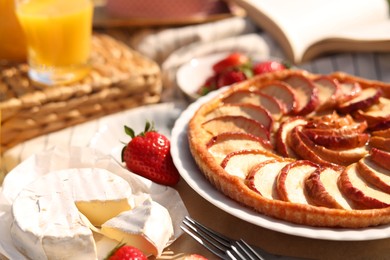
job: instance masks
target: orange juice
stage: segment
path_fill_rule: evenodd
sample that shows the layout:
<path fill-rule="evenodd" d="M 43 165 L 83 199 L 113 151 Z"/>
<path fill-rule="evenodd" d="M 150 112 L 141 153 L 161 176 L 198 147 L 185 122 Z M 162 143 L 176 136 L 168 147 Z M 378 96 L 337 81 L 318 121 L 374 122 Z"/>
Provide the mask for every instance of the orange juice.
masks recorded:
<path fill-rule="evenodd" d="M 16 16 L 15 11 L 15 5 L 14 0 L 0 0 L 0 60 L 4 59 L 14 61 L 21 61 L 26 60 L 26 44 L 25 39 L 22 28 Z"/>
<path fill-rule="evenodd" d="M 41 81 L 48 81 L 43 83 L 62 83 L 68 81 L 73 81 L 72 77 L 78 78 L 86 72 L 86 67 L 90 53 L 93 8 L 93 4 L 91 0 L 18 0 L 16 11 L 25 33 L 28 49 L 28 60 L 32 71 L 30 74 L 34 80 Z"/>

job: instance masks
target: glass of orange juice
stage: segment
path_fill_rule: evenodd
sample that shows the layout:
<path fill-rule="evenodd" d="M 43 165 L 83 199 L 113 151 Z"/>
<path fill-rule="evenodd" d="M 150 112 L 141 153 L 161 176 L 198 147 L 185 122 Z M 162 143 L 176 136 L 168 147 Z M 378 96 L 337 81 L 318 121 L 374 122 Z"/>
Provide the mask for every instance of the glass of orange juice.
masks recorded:
<path fill-rule="evenodd" d="M 51 86 L 52 85 L 64 84 L 76 81 L 82 78 L 88 74 L 90 68 L 89 63 L 91 45 L 93 6 L 92 0 L 16 0 L 16 13 L 24 31 L 27 44 L 27 57 L 29 65 L 29 75 L 32 80 L 38 83 Z"/>
<path fill-rule="evenodd" d="M 15 13 L 15 7 L 14 0 L 0 0 L 0 15 L 1 19 L 0 26 L 0 60 L 19 61 L 26 61 L 26 46 L 24 34 Z"/>

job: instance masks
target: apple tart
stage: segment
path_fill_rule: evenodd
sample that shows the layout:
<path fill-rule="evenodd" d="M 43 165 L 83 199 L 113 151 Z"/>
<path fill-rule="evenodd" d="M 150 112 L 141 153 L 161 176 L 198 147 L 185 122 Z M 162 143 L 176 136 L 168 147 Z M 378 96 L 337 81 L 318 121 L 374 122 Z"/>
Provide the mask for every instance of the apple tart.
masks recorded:
<path fill-rule="evenodd" d="M 286 70 L 261 75 L 234 85 L 202 105 L 195 113 L 188 124 L 188 137 L 191 153 L 201 171 L 214 186 L 228 197 L 262 214 L 287 221 L 310 226 L 359 228 L 390 223 L 390 84 L 365 79 L 338 72 L 327 75 L 317 75 L 301 70 Z"/>

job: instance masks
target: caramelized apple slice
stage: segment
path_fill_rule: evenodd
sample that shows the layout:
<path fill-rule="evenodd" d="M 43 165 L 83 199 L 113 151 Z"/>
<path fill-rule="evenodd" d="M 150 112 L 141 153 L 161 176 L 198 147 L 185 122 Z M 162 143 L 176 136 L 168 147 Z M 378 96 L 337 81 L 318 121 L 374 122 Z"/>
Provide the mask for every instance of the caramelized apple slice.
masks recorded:
<path fill-rule="evenodd" d="M 305 144 L 301 137 L 300 131 L 298 131 L 298 126 L 291 131 L 287 137 L 287 143 L 290 148 L 301 158 L 303 159 L 310 160 L 321 165 L 332 165 L 332 163 L 323 159 L 314 152 L 309 146 Z"/>
<path fill-rule="evenodd" d="M 310 174 L 319 169 L 318 165 L 310 161 L 306 160 L 299 160 L 288 164 L 281 169 L 276 182 L 276 187 L 279 196 L 282 200 L 290 202 L 305 204 L 312 204 L 306 199 L 304 184 L 306 179 Z"/>
<path fill-rule="evenodd" d="M 256 105 L 265 108 L 270 113 L 274 120 L 279 120 L 284 113 L 283 107 L 278 100 L 273 97 L 258 91 L 246 90 L 239 90 L 232 93 L 228 96 L 222 99 L 222 102 L 226 104 L 233 104 L 246 103 Z"/>
<path fill-rule="evenodd" d="M 389 124 L 389 128 L 388 128 L 381 130 L 376 130 L 371 132 L 372 136 L 384 137 L 385 138 L 390 138 L 390 126 Z"/>
<path fill-rule="evenodd" d="M 320 132 L 324 131 L 324 134 L 331 134 L 342 135 L 346 134 L 347 135 L 356 133 L 360 133 L 364 132 L 367 128 L 367 121 L 356 121 L 349 115 L 341 116 L 334 112 L 334 113 L 322 116 L 313 117 L 309 119 L 307 124 L 306 124 L 305 128 L 310 128 Z"/>
<path fill-rule="evenodd" d="M 336 106 L 339 95 L 341 95 L 341 91 L 339 87 L 338 82 L 334 79 L 328 76 L 321 76 L 313 80 L 313 82 L 316 87 L 318 91 L 318 95 L 319 103 L 316 110 L 318 111 L 322 111 L 327 109 L 331 109 Z"/>
<path fill-rule="evenodd" d="M 304 144 L 309 149 L 315 154 L 323 160 L 328 161 L 328 162 L 345 166 L 358 161 L 368 153 L 368 151 L 365 146 L 356 147 L 351 149 L 339 150 L 332 150 L 327 148 L 323 146 L 317 145 L 311 141 L 309 137 L 305 135 L 302 131 L 302 126 L 299 126 L 293 129 L 299 137 L 299 138 Z M 310 160 L 316 158 L 304 158 Z"/>
<path fill-rule="evenodd" d="M 390 170 L 390 152 L 388 152 L 375 148 L 373 148 L 370 150 L 371 160 L 374 162 L 378 165 L 388 170 Z"/>
<path fill-rule="evenodd" d="M 360 109 L 362 110 L 366 109 L 379 101 L 379 99 L 382 95 L 382 90 L 378 88 L 366 88 L 361 91 L 357 96 L 350 100 L 339 105 L 338 107 L 338 111 L 344 114 L 351 113 L 356 111 Z"/>
<path fill-rule="evenodd" d="M 258 150 L 240 150 L 242 151 L 233 152 L 227 155 L 221 163 L 221 167 L 225 169 L 230 175 L 238 177 L 245 180 L 247 176 L 253 166 L 264 161 L 275 159 L 282 159 L 274 154 L 266 151 Z"/>
<path fill-rule="evenodd" d="M 378 103 L 373 105 L 367 109 L 365 110 L 359 110 L 353 115 L 357 118 L 363 119 L 363 120 L 367 121 L 369 129 L 379 124 L 388 120 L 390 120 L 390 99 L 388 99 L 381 97 Z"/>
<path fill-rule="evenodd" d="M 294 117 L 288 119 L 281 124 L 275 134 L 275 144 L 277 152 L 283 156 L 293 158 L 297 158 L 297 156 L 293 150 L 291 149 L 287 143 L 287 137 L 290 131 L 295 127 L 299 125 L 305 125 L 308 121 L 302 117 Z"/>
<path fill-rule="evenodd" d="M 371 209 L 374 208 L 382 208 L 390 206 L 390 195 L 384 192 L 379 190 L 379 189 L 363 179 L 358 172 L 357 167 L 357 163 L 353 163 L 346 168 L 340 175 L 338 184 L 340 189 L 345 196 L 352 200 L 356 204 L 363 208 Z"/>
<path fill-rule="evenodd" d="M 289 159 L 281 160 L 274 159 L 272 160 L 265 161 L 253 166 L 247 177 L 247 183 L 248 187 L 262 195 L 264 197 L 269 199 L 273 199 L 280 200 L 280 198 L 276 189 L 276 180 L 282 168 L 291 162 Z"/>
<path fill-rule="evenodd" d="M 222 117 L 217 117 L 209 120 L 203 123 L 202 127 L 212 135 L 215 136 L 225 132 L 238 132 L 242 133 L 242 132 L 251 134 L 258 137 L 266 140 L 270 140 L 269 130 L 263 125 L 256 121 L 242 116 L 220 116 Z"/>
<path fill-rule="evenodd" d="M 390 171 L 382 167 L 374 162 L 373 161 L 370 157 L 365 157 L 360 160 L 357 164 L 357 169 L 360 175 L 368 182 L 377 187 L 383 191 L 390 194 Z"/>
<path fill-rule="evenodd" d="M 385 151 L 390 152 L 390 138 L 383 137 L 379 136 L 371 136 L 370 141 L 369 139 L 369 144 L 371 147 L 380 149 Z"/>
<path fill-rule="evenodd" d="M 309 121 L 304 128 L 305 128 L 305 131 L 310 131 L 314 134 L 321 135 L 333 135 L 340 136 L 349 135 L 360 134 L 364 132 L 367 128 L 367 124 L 366 121 L 356 122 L 352 121 L 349 123 L 343 124 L 336 126 L 337 125 L 322 126 L 314 124 L 314 125 Z"/>
<path fill-rule="evenodd" d="M 312 128 L 303 128 L 303 133 L 309 137 L 315 144 L 331 149 L 338 150 L 351 149 L 357 147 L 364 146 L 367 142 L 369 138 L 369 134 L 365 133 L 355 133 L 346 135 L 342 135 L 336 134 L 332 131 L 318 131 Z"/>
<path fill-rule="evenodd" d="M 316 205 L 330 208 L 345 209 L 353 209 L 353 203 L 342 194 L 338 186 L 338 179 L 343 168 L 339 167 L 322 167 L 315 171 L 306 179 L 305 184 L 305 188 L 308 199 Z"/>
<path fill-rule="evenodd" d="M 370 127 L 370 130 L 373 132 L 377 132 L 377 133 L 374 134 L 378 136 L 383 136 L 378 132 L 376 131 L 390 131 L 390 119 L 387 119 L 375 125 Z M 390 136 L 386 135 L 385 137 L 390 137 Z"/>
<path fill-rule="evenodd" d="M 226 155 L 236 151 L 245 150 L 265 150 L 270 151 L 272 150 L 272 146 L 269 141 L 255 136 L 247 133 L 235 133 L 225 132 L 211 138 L 210 140 L 206 145 L 209 151 L 217 161 L 219 164 L 226 156 Z"/>
<path fill-rule="evenodd" d="M 318 91 L 316 87 L 312 82 L 312 81 L 308 79 L 302 75 L 292 75 L 283 80 L 292 87 L 296 93 L 297 100 L 298 105 L 296 113 L 298 115 L 306 115 L 314 111 L 317 107 L 319 103 L 318 95 Z"/>
<path fill-rule="evenodd" d="M 258 122 L 263 125 L 270 131 L 272 127 L 273 119 L 269 112 L 263 108 L 259 106 L 250 104 L 227 104 L 220 106 L 215 109 L 210 113 L 206 115 L 206 120 L 222 116 L 241 116 L 249 118 Z"/>
<path fill-rule="evenodd" d="M 298 103 L 296 95 L 293 89 L 287 84 L 283 82 L 279 81 L 275 81 L 266 84 L 259 88 L 259 91 L 273 97 L 279 101 L 282 105 L 286 114 L 295 113 L 297 110 Z"/>

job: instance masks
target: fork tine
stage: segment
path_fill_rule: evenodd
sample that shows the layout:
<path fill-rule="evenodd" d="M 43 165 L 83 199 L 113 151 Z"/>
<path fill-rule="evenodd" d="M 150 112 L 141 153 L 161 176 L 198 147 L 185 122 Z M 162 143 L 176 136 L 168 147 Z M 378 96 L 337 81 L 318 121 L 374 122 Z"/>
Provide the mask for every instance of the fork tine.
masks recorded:
<path fill-rule="evenodd" d="M 224 245 L 226 244 L 221 243 L 221 241 L 216 239 L 203 230 L 198 226 L 196 224 L 197 222 L 192 223 L 191 219 L 187 219 L 187 216 L 183 221 L 183 225 L 181 225 L 182 230 L 188 234 L 193 238 L 199 243 L 211 252 L 216 255 L 222 259 L 226 259 L 226 250 L 230 248 L 230 244 Z"/>
<path fill-rule="evenodd" d="M 241 240 L 236 241 L 225 236 L 205 226 L 188 216 L 186 216 L 182 223 L 181 228 L 198 242 L 211 252 L 219 257 L 223 259 L 236 260 L 265 260 L 261 256 L 250 247 L 245 241 Z"/>
<path fill-rule="evenodd" d="M 221 258 L 222 259 L 226 258 L 225 257 L 224 253 L 217 249 L 211 246 L 204 241 L 192 231 L 191 230 L 186 228 L 185 226 L 181 225 L 181 229 L 186 233 L 192 237 L 194 239 L 200 244 L 212 253 L 217 256 Z"/>
<path fill-rule="evenodd" d="M 242 259 L 259 260 L 263 260 L 265 259 L 261 256 L 255 251 L 254 251 L 252 247 L 247 244 L 244 240 L 240 239 L 240 240 L 234 242 L 232 246 L 232 248 Z"/>
<path fill-rule="evenodd" d="M 225 248 L 229 248 L 233 240 L 232 240 L 225 236 L 207 227 L 188 216 L 186 216 L 186 220 L 190 221 L 191 223 L 209 236 L 214 239 L 221 243 Z"/>

